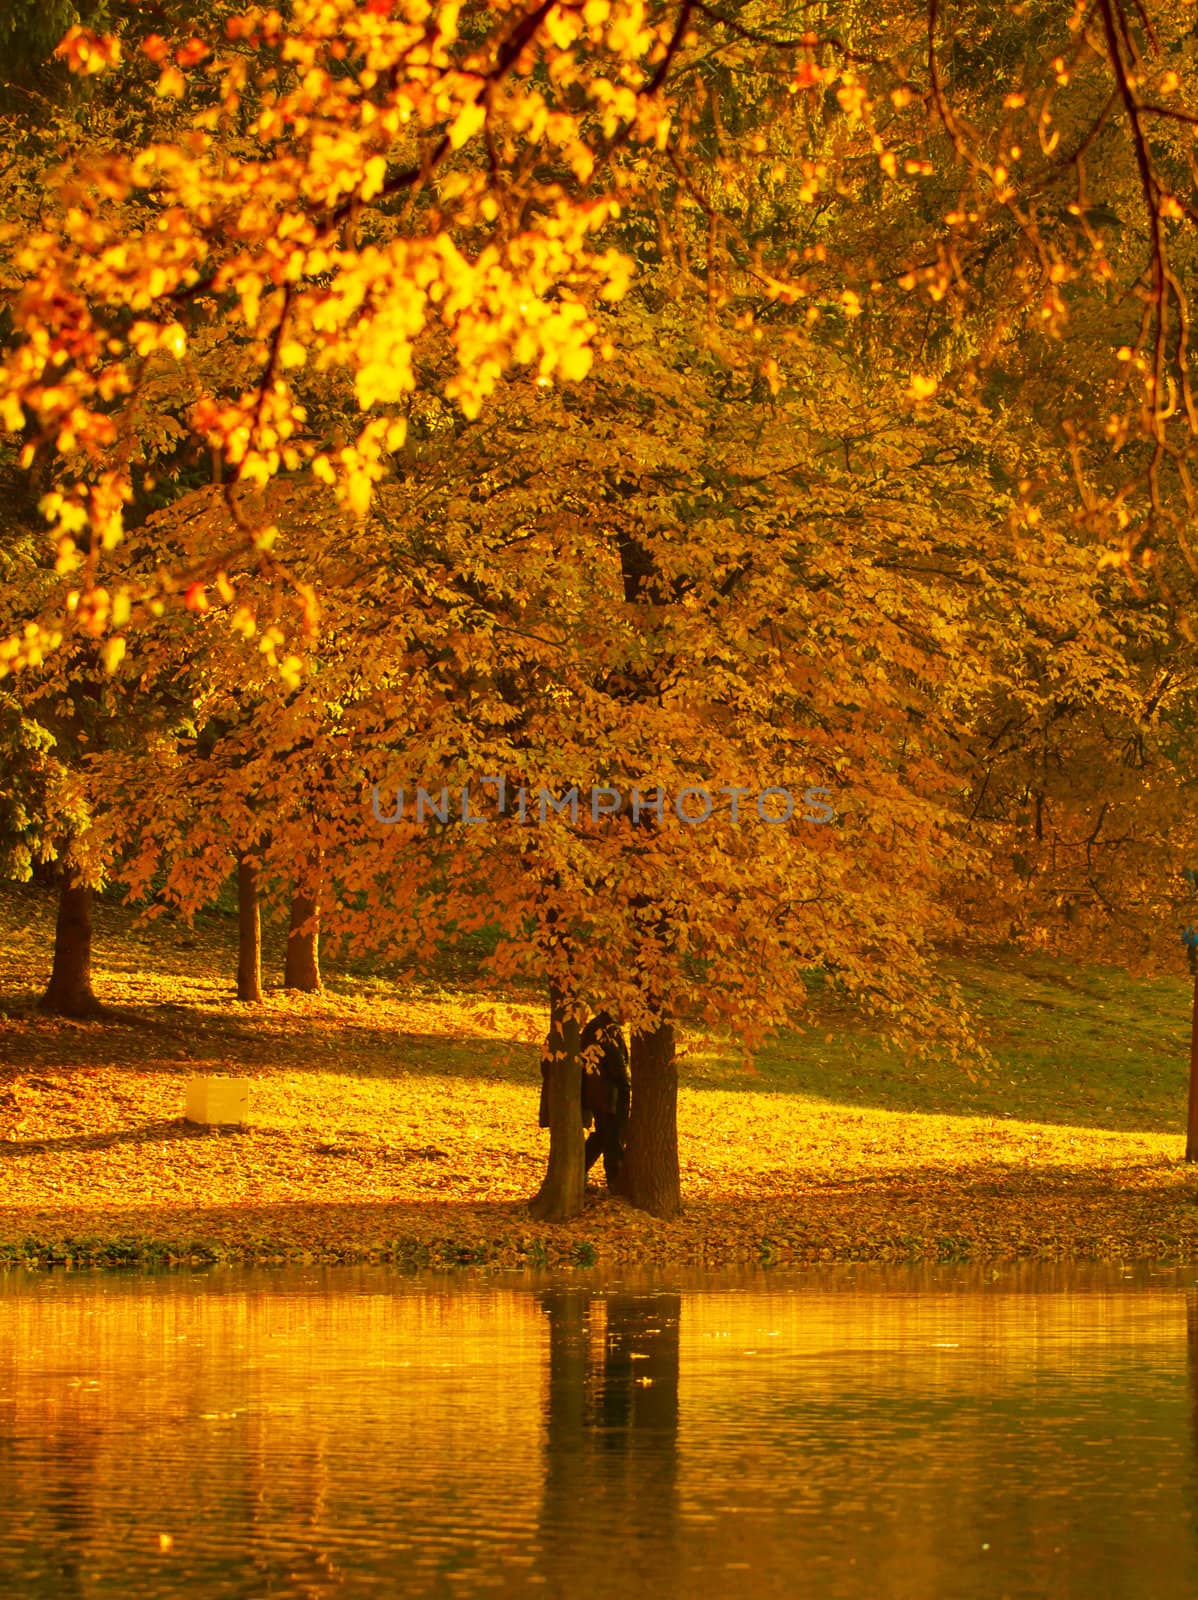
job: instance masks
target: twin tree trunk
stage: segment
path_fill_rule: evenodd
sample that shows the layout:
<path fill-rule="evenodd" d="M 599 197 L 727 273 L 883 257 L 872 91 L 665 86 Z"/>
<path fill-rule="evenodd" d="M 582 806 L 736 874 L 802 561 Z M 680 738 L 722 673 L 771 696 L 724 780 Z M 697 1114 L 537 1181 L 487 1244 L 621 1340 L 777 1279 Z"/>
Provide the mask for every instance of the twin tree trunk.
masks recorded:
<path fill-rule="evenodd" d="M 306 874 L 293 893 L 285 961 L 284 983 L 286 988 L 319 993 L 322 987 L 319 965 L 319 902 L 323 862 L 322 854 L 318 851 L 309 863 Z M 250 856 L 241 856 L 238 865 L 239 954 L 237 978 L 238 1000 L 253 1003 L 262 1002 L 262 947 L 258 865 Z"/>
<path fill-rule="evenodd" d="M 290 925 L 286 950 L 284 984 L 286 988 L 317 994 L 322 990 L 319 962 L 320 898 L 323 863 L 322 853 L 318 850 L 310 860 L 307 875 L 295 887 L 291 904 Z"/>
<path fill-rule="evenodd" d="M 550 987 L 550 1032 L 547 1047 L 548 1061 L 546 1075 L 550 1144 L 547 1172 L 540 1189 L 529 1205 L 534 1218 L 549 1221 L 563 1221 L 577 1214 L 582 1208 L 585 1186 L 585 1139 L 581 1117 L 581 1068 L 578 1021 L 565 1018 L 563 998 L 555 986 Z"/>
<path fill-rule="evenodd" d="M 677 1138 L 677 1070 L 674 1027 L 664 1022 L 651 1032 L 633 1033 L 631 1051 L 631 1111 L 626 1152 L 615 1188 L 635 1206 L 663 1219 L 675 1218 L 682 1208 Z M 550 1130 L 550 1150 L 545 1180 L 529 1206 L 534 1217 L 548 1221 L 565 1221 L 582 1210 L 586 1179 L 581 1104 L 581 1068 L 578 1022 L 565 1020 L 560 996 L 551 990 L 551 1018 L 546 1079 Z"/>
<path fill-rule="evenodd" d="M 259 1003 L 263 1000 L 261 972 L 261 926 L 258 890 L 258 865 L 251 857 L 240 856 L 237 872 L 239 944 L 237 976 L 237 999 L 244 1002 Z"/>
<path fill-rule="evenodd" d="M 101 1009 L 91 988 L 92 890 L 78 882 L 73 872 L 66 870 L 61 876 L 52 972 L 48 986 L 40 1002 L 41 1009 L 55 1015 L 79 1017 L 95 1014 Z"/>
<path fill-rule="evenodd" d="M 625 1158 L 620 1170 L 618 1189 L 633 1205 L 665 1220 L 677 1216 L 681 1209 L 681 1198 L 676 1115 L 678 1082 L 674 1026 L 665 1021 L 649 1032 L 633 1032 L 631 1043 L 631 1112 Z"/>

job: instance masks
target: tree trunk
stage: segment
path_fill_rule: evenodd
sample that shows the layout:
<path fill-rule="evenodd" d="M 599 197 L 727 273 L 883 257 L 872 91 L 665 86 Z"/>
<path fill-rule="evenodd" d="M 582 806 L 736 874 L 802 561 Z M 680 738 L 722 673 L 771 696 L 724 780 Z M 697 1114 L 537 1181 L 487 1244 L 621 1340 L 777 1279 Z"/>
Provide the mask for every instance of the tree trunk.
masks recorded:
<path fill-rule="evenodd" d="M 47 988 L 40 1001 L 40 1009 L 52 1014 L 71 1017 L 94 1015 L 101 1009 L 91 988 L 92 889 L 77 882 L 74 873 L 67 869 L 61 876 L 52 972 Z"/>
<path fill-rule="evenodd" d="M 258 1003 L 262 1001 L 261 970 L 261 926 L 258 895 L 258 865 L 251 859 L 243 855 L 238 861 L 238 896 L 239 948 L 237 978 L 237 997 L 240 1001 Z"/>
<path fill-rule="evenodd" d="M 534 1218 L 562 1222 L 581 1211 L 585 1189 L 584 1135 L 581 1117 L 581 1063 L 579 1051 L 580 1028 L 577 1020 L 566 1020 L 560 991 L 551 988 L 551 1027 L 547 1049 L 549 1056 L 547 1079 L 550 1143 L 547 1171 L 540 1189 L 529 1205 Z"/>
<path fill-rule="evenodd" d="M 677 1216 L 681 1208 L 680 1176 L 677 1140 L 677 1073 L 674 1025 L 664 1022 L 651 1032 L 633 1034 L 631 1044 L 631 1111 L 626 1152 L 617 1189 L 637 1207 L 666 1220 Z"/>
<path fill-rule="evenodd" d="M 320 907 L 319 903 L 323 864 L 321 851 L 316 851 L 310 861 L 308 875 L 295 887 L 291 904 L 290 925 L 286 952 L 284 982 L 286 988 L 318 994 L 322 989 L 319 961 Z"/>

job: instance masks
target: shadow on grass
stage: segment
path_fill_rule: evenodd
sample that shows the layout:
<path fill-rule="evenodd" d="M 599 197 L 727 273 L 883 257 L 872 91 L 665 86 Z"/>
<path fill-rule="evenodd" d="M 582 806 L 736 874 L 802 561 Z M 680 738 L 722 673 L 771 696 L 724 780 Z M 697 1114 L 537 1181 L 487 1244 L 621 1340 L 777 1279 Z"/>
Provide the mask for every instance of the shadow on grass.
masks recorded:
<path fill-rule="evenodd" d="M 6 1140 L 0 1144 L 0 1163 L 10 1157 L 55 1152 L 99 1152 L 125 1145 L 236 1136 L 243 1130 L 235 1128 L 217 1129 L 190 1123 L 181 1118 L 161 1120 L 132 1128 L 98 1133 L 55 1136 L 22 1141 Z"/>
<path fill-rule="evenodd" d="M 956 959 L 944 964 L 973 1010 L 995 1065 L 970 1069 L 934 1052 L 915 1056 L 887 1043 L 847 1010 L 826 1006 L 815 1008 L 808 1031 L 782 1034 L 762 1048 L 748 1072 L 726 1050 L 697 1045 L 683 1079 L 698 1087 L 804 1095 L 839 1108 L 880 1110 L 909 1114 L 991 1118 L 1127 1132 L 1175 1134 L 1185 1129 L 1190 985 L 1176 976 L 1135 980 L 1112 968 L 1067 966 L 1039 956 Z"/>
<path fill-rule="evenodd" d="M 528 1042 L 467 1033 L 403 1032 L 393 1023 L 385 1027 L 336 1012 L 287 1011 L 265 1007 L 257 1016 L 257 1026 L 200 1006 L 167 1005 L 135 1009 L 125 1006 L 105 1017 L 76 1020 L 51 1017 L 35 1009 L 0 1020 L 0 1060 L 9 1072 L 30 1068 L 229 1073 L 265 1070 L 280 1073 L 333 1073 L 365 1078 L 413 1075 L 531 1083 L 535 1080 L 540 1047 Z"/>
<path fill-rule="evenodd" d="M 897 1053 L 889 1054 L 873 1041 L 864 1041 L 857 1056 L 842 1049 L 833 1063 L 809 1053 L 812 1047 L 801 1038 L 781 1041 L 764 1049 L 750 1073 L 731 1063 L 699 1061 L 690 1075 L 683 1067 L 681 1082 L 693 1088 L 806 1097 L 840 1111 L 883 1111 L 905 1115 L 992 1119 L 1124 1133 L 1185 1134 L 1186 1090 L 1184 1064 L 1172 1066 L 1150 1053 L 1132 1063 L 1116 1063 L 1099 1051 L 1031 1064 L 1000 1057 L 997 1069 L 970 1077 L 950 1063 L 933 1060 L 910 1062 Z"/>
<path fill-rule="evenodd" d="M 850 1069 L 829 1082 L 831 1074 L 814 1069 L 789 1070 L 776 1076 L 766 1071 L 742 1087 L 763 1092 L 805 1096 L 838 1111 L 881 1111 L 910 1116 L 931 1116 L 1013 1122 L 1107 1132 L 1174 1135 L 1185 1138 L 1186 1089 L 1178 1074 L 1135 1073 L 1113 1074 L 1102 1060 L 1081 1063 L 1080 1072 L 1055 1074 L 1046 1082 L 1033 1081 L 1026 1073 L 1013 1082 L 1000 1071 L 973 1081 L 952 1079 L 944 1068 L 920 1074 L 905 1072 L 901 1063 Z"/>
<path fill-rule="evenodd" d="M 1176 1133 L 1185 1128 L 1185 1059 L 1156 1029 L 1142 1026 L 1109 1040 L 1107 1033 L 1083 1038 L 1076 1026 L 1061 1038 L 1026 1032 L 994 1044 L 998 1067 L 970 1077 L 963 1068 L 936 1056 L 908 1058 L 871 1036 L 841 1028 L 831 1044 L 814 1032 L 784 1035 L 762 1048 L 750 1070 L 714 1042 L 695 1040 L 679 1062 L 684 1089 L 804 1097 L 847 1112 L 873 1110 L 904 1114 L 1011 1120 L 1121 1132 Z M 538 1086 L 538 1045 L 519 1040 L 428 1032 L 407 1032 L 334 1011 L 263 1009 L 253 1023 L 200 1006 L 162 1005 L 105 1019 L 79 1021 L 51 1018 L 35 1010 L 0 1025 L 0 1077 L 34 1069 L 62 1073 L 96 1070 L 166 1073 L 330 1074 L 360 1079 L 488 1080 L 523 1085 L 532 1096 Z"/>

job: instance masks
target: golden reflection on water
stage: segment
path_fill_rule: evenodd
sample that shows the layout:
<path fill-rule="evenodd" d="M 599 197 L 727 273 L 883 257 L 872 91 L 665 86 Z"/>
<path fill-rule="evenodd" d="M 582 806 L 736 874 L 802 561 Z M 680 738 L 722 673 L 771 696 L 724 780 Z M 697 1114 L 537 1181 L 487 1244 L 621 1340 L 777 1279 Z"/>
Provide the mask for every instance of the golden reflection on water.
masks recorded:
<path fill-rule="evenodd" d="M 1156 1600 L 1198 1593 L 1194 1451 L 1195 1274 L 1167 1274 L 1132 1286 L 1116 1271 L 1049 1268 L 995 1273 L 922 1271 L 655 1282 L 650 1277 L 415 1281 L 370 1268 L 149 1278 L 15 1278 L 0 1288 L 0 1593 L 17 1596 L 495 1594 L 819 1596 L 1087 1595 Z"/>

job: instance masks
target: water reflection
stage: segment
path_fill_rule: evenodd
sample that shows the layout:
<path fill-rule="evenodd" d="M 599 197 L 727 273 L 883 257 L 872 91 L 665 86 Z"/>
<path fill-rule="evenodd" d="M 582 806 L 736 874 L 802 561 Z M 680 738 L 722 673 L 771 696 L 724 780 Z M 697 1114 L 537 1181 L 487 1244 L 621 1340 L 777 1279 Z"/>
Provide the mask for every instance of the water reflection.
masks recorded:
<path fill-rule="evenodd" d="M 537 1297 L 549 1327 L 544 1480 L 539 1527 L 542 1577 L 568 1591 L 587 1593 L 597 1563 L 631 1571 L 646 1589 L 668 1589 L 678 1568 L 678 1448 L 681 1293 L 596 1293 L 572 1287 L 544 1291 Z"/>
<path fill-rule="evenodd" d="M 1040 1271 L 905 1273 L 691 1280 L 411 1281 L 374 1269 L 154 1279 L 42 1277 L 0 1285 L 0 1594 L 21 1600 L 257 1597 L 550 1595 L 648 1600 L 711 1592 L 746 1600 L 814 1592 L 829 1600 L 1103 1596 L 1105 1600 L 1189 1600 L 1198 1590 L 1198 1302 L 1193 1271 L 1154 1276 L 1052 1268 Z"/>

